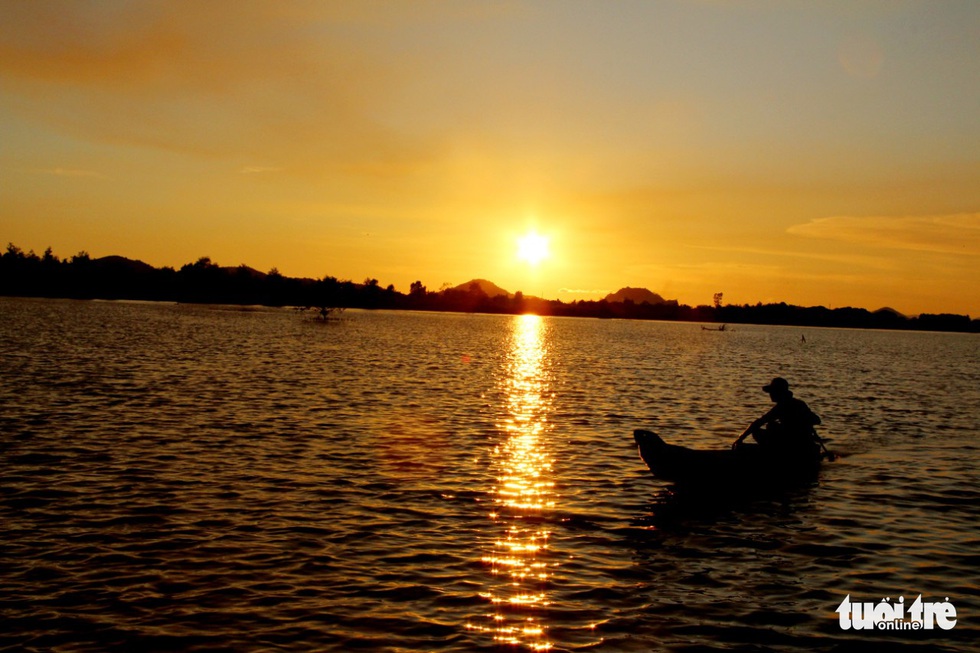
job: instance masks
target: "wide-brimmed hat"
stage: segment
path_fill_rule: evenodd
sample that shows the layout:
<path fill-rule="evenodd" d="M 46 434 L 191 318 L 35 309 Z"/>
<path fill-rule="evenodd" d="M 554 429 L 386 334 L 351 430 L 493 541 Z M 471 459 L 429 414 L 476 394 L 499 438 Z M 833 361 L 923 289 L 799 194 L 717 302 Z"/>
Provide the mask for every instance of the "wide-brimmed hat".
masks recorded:
<path fill-rule="evenodd" d="M 789 390 L 789 384 L 783 377 L 776 377 L 767 385 L 763 387 L 763 390 L 768 393 L 777 392 L 784 392 Z"/>

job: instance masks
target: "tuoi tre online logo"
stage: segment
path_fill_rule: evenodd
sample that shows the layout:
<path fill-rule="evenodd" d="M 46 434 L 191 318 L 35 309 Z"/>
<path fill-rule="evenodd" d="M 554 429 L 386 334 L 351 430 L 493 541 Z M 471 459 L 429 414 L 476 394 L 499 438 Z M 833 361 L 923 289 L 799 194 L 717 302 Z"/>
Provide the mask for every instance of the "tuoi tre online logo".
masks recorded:
<path fill-rule="evenodd" d="M 890 598 L 883 598 L 879 603 L 867 602 L 852 602 L 849 593 L 835 610 L 839 616 L 840 627 L 844 630 L 931 630 L 937 627 L 944 630 L 951 630 L 956 624 L 956 609 L 947 596 L 943 602 L 923 602 L 921 593 L 910 606 L 906 607 L 904 597 L 900 596 L 897 602 L 890 602 Z"/>

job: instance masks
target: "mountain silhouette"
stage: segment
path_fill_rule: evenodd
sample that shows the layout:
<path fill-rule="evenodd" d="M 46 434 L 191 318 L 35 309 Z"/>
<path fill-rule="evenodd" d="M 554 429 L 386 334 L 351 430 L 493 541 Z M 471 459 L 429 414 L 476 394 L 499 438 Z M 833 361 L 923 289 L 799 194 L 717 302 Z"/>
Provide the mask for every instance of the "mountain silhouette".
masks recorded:
<path fill-rule="evenodd" d="M 895 318 L 903 319 L 907 319 L 907 316 L 896 310 L 890 307 L 884 307 L 873 312 L 874 315 L 881 316 L 891 316 Z"/>
<path fill-rule="evenodd" d="M 267 273 L 262 272 L 244 264 L 243 264 L 238 266 L 221 266 L 220 269 L 227 274 L 236 274 L 255 279 L 263 279 L 267 277 Z"/>
<path fill-rule="evenodd" d="M 106 271 L 121 274 L 149 274 L 155 272 L 156 268 L 140 260 L 131 259 L 121 256 L 113 255 L 92 259 L 91 263 L 95 268 Z"/>
<path fill-rule="evenodd" d="M 608 302 L 623 302 L 627 300 L 631 301 L 636 304 L 640 304 L 647 303 L 653 305 L 662 304 L 667 301 L 660 295 L 645 288 L 638 288 L 624 287 L 617 291 L 606 296 L 604 300 Z"/>
<path fill-rule="evenodd" d="M 508 291 L 485 279 L 474 279 L 453 288 L 451 290 L 464 291 L 469 291 L 475 283 L 482 292 L 491 298 L 501 295 L 508 297 L 513 296 Z"/>

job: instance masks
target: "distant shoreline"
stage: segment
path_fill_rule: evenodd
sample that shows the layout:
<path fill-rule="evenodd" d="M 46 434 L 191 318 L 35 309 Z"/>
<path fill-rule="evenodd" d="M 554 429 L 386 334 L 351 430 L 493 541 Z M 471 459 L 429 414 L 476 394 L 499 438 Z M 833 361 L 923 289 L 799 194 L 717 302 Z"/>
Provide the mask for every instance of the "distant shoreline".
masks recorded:
<path fill-rule="evenodd" d="M 324 309 L 352 308 L 500 314 L 532 313 L 551 316 L 655 320 L 711 324 L 743 324 L 980 333 L 980 320 L 957 314 L 924 314 L 911 318 L 889 309 L 803 307 L 783 303 L 701 306 L 692 307 L 675 301 L 643 302 L 602 300 L 565 302 L 515 294 L 489 296 L 477 283 L 431 292 L 420 282 L 414 282 L 408 294 L 396 291 L 392 285 L 383 288 L 375 278 L 356 283 L 328 276 L 318 280 L 286 277 L 274 269 L 266 274 L 245 266 L 220 267 L 206 257 L 180 268 L 156 268 L 143 262 L 115 256 L 92 259 L 84 252 L 62 261 L 48 249 L 41 257 L 10 245 L 0 259 L 0 296 L 45 298 L 162 301 L 193 304 L 251 305 L 277 307 L 291 306 Z"/>

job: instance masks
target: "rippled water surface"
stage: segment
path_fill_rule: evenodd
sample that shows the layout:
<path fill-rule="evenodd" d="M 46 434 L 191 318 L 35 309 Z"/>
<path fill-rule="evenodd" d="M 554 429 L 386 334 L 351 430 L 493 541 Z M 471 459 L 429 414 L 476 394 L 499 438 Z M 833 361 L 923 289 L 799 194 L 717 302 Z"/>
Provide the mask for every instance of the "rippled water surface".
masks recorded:
<path fill-rule="evenodd" d="M 74 651 L 559 650 L 643 651 L 976 650 L 980 601 L 980 340 L 976 335 L 908 333 L 739 326 L 729 332 L 706 332 L 691 324 L 349 311 L 341 322 L 318 323 L 289 310 L 150 304 L 0 299 L 0 521 L 0 650 Z M 754 499 L 689 500 L 651 477 L 632 443 L 633 428 L 653 428 L 671 443 L 724 448 L 770 403 L 760 387 L 778 374 L 825 420 L 821 432 L 844 457 L 824 466 L 818 485 Z M 921 595 L 924 601 L 951 601 L 959 618 L 953 630 L 878 632 L 841 630 L 835 610 L 845 596 L 868 602 Z"/>

